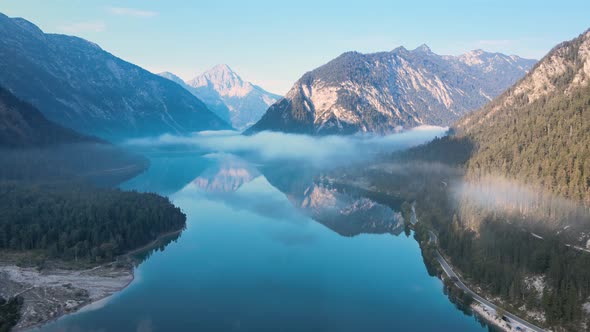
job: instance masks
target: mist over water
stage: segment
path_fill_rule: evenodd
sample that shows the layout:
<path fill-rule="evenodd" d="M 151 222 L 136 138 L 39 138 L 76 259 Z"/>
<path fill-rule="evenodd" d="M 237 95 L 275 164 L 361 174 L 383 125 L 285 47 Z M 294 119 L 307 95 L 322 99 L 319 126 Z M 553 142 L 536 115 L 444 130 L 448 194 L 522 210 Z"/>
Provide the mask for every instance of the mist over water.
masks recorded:
<path fill-rule="evenodd" d="M 485 330 L 476 320 L 461 313 L 445 296 L 439 279 L 429 276 L 424 265 L 418 243 L 411 237 L 398 235 L 403 229 L 398 211 L 367 199 L 336 192 L 323 183 L 315 183 L 314 170 L 307 165 L 315 155 L 328 154 L 321 165 L 343 164 L 358 154 L 371 157 L 362 147 L 377 153 L 425 141 L 436 134 L 413 133 L 400 137 L 375 138 L 349 137 L 342 139 L 276 135 L 244 137 L 231 133 L 205 133 L 188 138 L 166 137 L 175 141 L 164 143 L 160 138 L 133 145 L 144 150 L 159 150 L 150 156 L 150 169 L 124 185 L 126 189 L 163 192 L 187 215 L 187 227 L 179 239 L 160 252 L 156 252 L 138 266 L 136 273 L 140 278 L 100 308 L 67 316 L 44 327 L 40 331 L 234 331 L 382 331 L 401 330 L 424 331 L 480 331 Z M 225 139 L 245 140 L 235 154 L 225 147 Z M 290 155 L 284 151 L 290 146 L 277 140 L 285 136 L 299 143 Z M 337 155 L 328 149 L 347 146 L 353 147 Z M 184 151 L 182 159 L 176 154 L 178 148 Z M 274 141 L 265 141 L 259 137 L 271 137 Z"/>
<path fill-rule="evenodd" d="M 153 148 L 167 150 L 183 149 L 208 156 L 223 155 L 240 155 L 251 163 L 274 164 L 281 168 L 287 165 L 304 165 L 320 171 L 336 167 L 358 164 L 364 167 L 374 168 L 370 163 L 373 158 L 382 154 L 388 154 L 426 143 L 437 137 L 446 136 L 447 127 L 423 126 L 406 131 L 385 136 L 373 135 L 329 136 L 315 136 L 274 132 L 262 132 L 248 137 L 234 131 L 208 131 L 195 133 L 189 136 L 166 135 L 129 140 L 124 144 L 132 148 Z M 396 176 L 429 176 L 436 174 L 451 181 L 444 181 L 444 185 L 449 185 L 450 193 L 456 204 L 476 206 L 485 211 L 531 218 L 536 218 L 539 224 L 563 227 L 574 220 L 586 220 L 588 216 L 587 209 L 569 200 L 545 193 L 530 186 L 500 177 L 488 177 L 477 180 L 464 180 L 462 169 L 437 163 L 423 162 L 392 163 L 376 166 Z M 240 199 L 237 205 L 249 206 L 246 200 Z"/>
<path fill-rule="evenodd" d="M 206 152 L 222 152 L 238 154 L 247 154 L 263 162 L 276 161 L 297 161 L 320 167 L 328 167 L 357 162 L 365 161 L 381 153 L 390 153 L 425 143 L 437 137 L 445 136 L 448 127 L 422 126 L 400 133 L 385 136 L 369 135 L 339 136 L 314 136 L 273 132 L 263 132 L 250 136 L 245 136 L 233 131 L 201 132 L 188 136 L 164 135 L 157 137 L 129 140 L 125 143 L 130 146 L 164 147 L 169 146 L 190 146 L 197 147 Z"/>

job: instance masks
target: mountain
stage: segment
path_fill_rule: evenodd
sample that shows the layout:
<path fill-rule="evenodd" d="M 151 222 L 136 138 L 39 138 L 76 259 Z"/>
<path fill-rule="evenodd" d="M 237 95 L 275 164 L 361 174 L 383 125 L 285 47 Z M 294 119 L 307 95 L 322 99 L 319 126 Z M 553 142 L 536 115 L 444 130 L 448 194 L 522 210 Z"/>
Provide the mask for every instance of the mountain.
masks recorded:
<path fill-rule="evenodd" d="M 0 182 L 7 181 L 17 181 L 29 183 L 74 183 L 78 181 L 86 183 L 94 183 L 104 186 L 120 183 L 146 169 L 149 164 L 145 158 L 126 151 L 99 139 L 83 135 L 47 120 L 40 111 L 30 104 L 19 99 L 4 88 L 0 87 L 0 156 Z"/>
<path fill-rule="evenodd" d="M 107 138 L 119 139 L 129 137 L 161 134 L 166 132 L 181 133 L 203 130 L 230 128 L 227 124 L 209 111 L 200 100 L 172 82 L 116 57 L 90 42 L 76 37 L 44 33 L 35 25 L 21 18 L 10 18 L 0 13 L 0 84 L 20 98 L 30 103 L 37 108 L 50 120 L 80 132 Z"/>
<path fill-rule="evenodd" d="M 296 82 L 285 98 L 272 105 L 258 123 L 249 129 L 248 133 L 268 130 L 322 135 L 327 134 L 350 134 L 361 132 L 389 133 L 404 127 L 412 127 L 420 125 L 449 125 L 466 113 L 483 105 L 499 94 L 523 76 L 534 65 L 535 61 L 512 56 L 478 50 L 459 56 L 442 56 L 434 53 L 424 45 L 411 51 L 401 47 L 389 52 L 366 54 L 355 52 L 345 53 L 328 63 L 306 74 Z"/>
<path fill-rule="evenodd" d="M 479 111 L 462 118 L 456 125 L 456 137 L 468 140 L 476 147 L 467 162 L 469 175 L 477 177 L 488 174 L 497 174 L 529 184 L 541 186 L 551 192 L 590 205 L 590 29 L 575 39 L 558 45 L 547 55 L 521 80 L 492 102 Z"/>
<path fill-rule="evenodd" d="M 62 127 L 49 121 L 35 108 L 31 105 L 22 101 L 17 98 L 4 88 L 0 87 L 0 147 L 18 148 L 25 147 L 54 145 L 64 143 L 91 141 L 91 139 L 78 134 L 71 130 Z"/>
<path fill-rule="evenodd" d="M 355 179 L 379 187 L 381 191 L 412 187 L 394 183 L 409 173 L 418 191 L 408 196 L 408 203 L 415 201 L 419 224 L 426 225 L 430 232 L 438 234 L 437 243 L 444 256 L 449 257 L 453 266 L 476 288 L 501 303 L 509 304 L 524 318 L 552 331 L 583 331 L 589 326 L 588 303 L 590 296 L 590 255 L 590 83 L 590 29 L 574 39 L 557 45 L 531 69 L 529 73 L 486 106 L 461 118 L 453 127 L 450 135 L 413 149 L 409 168 L 413 171 L 418 169 L 416 161 L 440 161 L 459 166 L 447 174 L 449 167 L 442 167 L 440 175 L 435 174 L 432 162 L 421 175 L 405 172 L 398 174 L 385 173 L 367 180 Z M 429 239 L 425 231 L 422 239 Z M 403 155 L 391 159 L 400 160 Z"/>
<path fill-rule="evenodd" d="M 231 123 L 231 114 L 229 108 L 217 93 L 207 93 L 194 87 L 190 86 L 179 77 L 171 72 L 164 72 L 157 74 L 172 81 L 183 87 L 183 88 L 187 90 L 202 101 L 203 101 L 208 108 L 210 110 L 227 123 Z M 235 127 L 237 125 L 233 124 L 231 125 Z"/>
<path fill-rule="evenodd" d="M 268 92 L 258 86 L 244 80 L 227 65 L 222 64 L 216 66 L 186 83 L 194 89 L 194 94 L 205 102 L 212 110 L 216 110 L 222 118 L 227 115 L 232 125 L 238 129 L 244 129 L 250 126 L 260 119 L 269 106 L 270 106 L 282 97 Z"/>

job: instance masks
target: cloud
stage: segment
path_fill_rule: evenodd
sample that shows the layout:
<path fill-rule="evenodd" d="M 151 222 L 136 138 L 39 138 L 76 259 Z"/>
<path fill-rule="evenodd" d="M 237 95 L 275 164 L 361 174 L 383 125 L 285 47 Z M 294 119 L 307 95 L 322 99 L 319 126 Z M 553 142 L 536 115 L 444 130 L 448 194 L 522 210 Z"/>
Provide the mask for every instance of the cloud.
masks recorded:
<path fill-rule="evenodd" d="M 101 21 L 87 21 L 83 22 L 76 22 L 62 25 L 57 28 L 60 31 L 67 33 L 71 33 L 96 32 L 102 32 L 106 30 L 106 24 Z"/>
<path fill-rule="evenodd" d="M 188 137 L 184 136 L 163 135 L 159 137 L 130 140 L 126 144 L 138 146 L 163 146 L 186 145 L 198 147 L 206 151 L 245 154 L 265 162 L 270 161 L 290 161 L 307 162 L 319 167 L 334 166 L 365 160 L 381 153 L 388 153 L 425 143 L 437 136 L 443 136 L 447 129 L 442 127 L 424 127 L 386 136 L 369 135 L 363 136 L 313 136 L 272 132 L 263 132 L 250 136 L 243 136 L 236 132 L 227 131 L 219 132 L 201 132 Z"/>
<path fill-rule="evenodd" d="M 159 13 L 154 11 L 143 10 L 134 8 L 118 7 L 109 7 L 108 10 L 112 15 L 123 16 L 135 17 L 140 18 L 151 18 L 156 16 L 160 14 Z"/>

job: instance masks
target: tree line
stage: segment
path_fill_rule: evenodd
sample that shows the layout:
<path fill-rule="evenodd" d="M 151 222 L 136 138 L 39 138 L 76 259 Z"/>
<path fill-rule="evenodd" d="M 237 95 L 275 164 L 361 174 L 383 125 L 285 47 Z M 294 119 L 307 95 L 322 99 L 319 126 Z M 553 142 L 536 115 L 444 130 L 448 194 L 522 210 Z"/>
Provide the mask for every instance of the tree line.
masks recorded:
<path fill-rule="evenodd" d="M 77 186 L 25 185 L 14 183 L 1 183 L 0 188 L 0 249 L 19 251 L 30 251 L 41 252 L 45 257 L 70 261 L 102 262 L 111 260 L 116 256 L 150 243 L 161 234 L 182 229 L 185 224 L 185 215 L 166 198 L 154 194 L 130 192 L 106 188 L 101 189 L 88 186 Z"/>

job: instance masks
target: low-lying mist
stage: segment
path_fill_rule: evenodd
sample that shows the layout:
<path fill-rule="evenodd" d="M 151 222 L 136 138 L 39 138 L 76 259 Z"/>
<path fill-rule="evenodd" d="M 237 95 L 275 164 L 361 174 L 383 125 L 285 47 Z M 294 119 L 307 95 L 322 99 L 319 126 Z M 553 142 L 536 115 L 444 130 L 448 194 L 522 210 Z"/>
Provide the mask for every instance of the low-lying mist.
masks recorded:
<path fill-rule="evenodd" d="M 476 180 L 458 181 L 451 186 L 451 191 L 456 201 L 463 205 L 461 208 L 465 209 L 472 205 L 488 213 L 500 213 L 507 216 L 518 216 L 520 220 L 546 226 L 552 229 L 576 226 L 590 227 L 590 215 L 588 208 L 577 202 L 549 193 L 545 190 L 499 176 L 489 175 Z"/>
<path fill-rule="evenodd" d="M 418 204 L 429 205 L 425 200 L 437 199 L 437 194 L 447 197 L 451 208 L 447 213 L 457 210 L 463 226 L 477 231 L 482 223 L 486 220 L 507 221 L 511 223 L 517 223 L 523 228 L 539 234 L 558 234 L 567 236 L 569 243 L 585 244 L 590 234 L 590 209 L 579 202 L 553 194 L 542 188 L 498 175 L 488 175 L 479 177 L 465 176 L 465 170 L 459 167 L 433 162 L 404 160 L 375 163 L 363 168 L 364 173 L 368 173 L 368 180 L 363 178 L 363 173 L 352 173 L 350 180 L 362 185 L 376 186 L 380 189 L 403 196 L 407 200 L 416 200 Z"/>
<path fill-rule="evenodd" d="M 307 163 L 320 167 L 328 167 L 368 160 L 381 153 L 387 153 L 405 149 L 428 142 L 436 137 L 440 137 L 445 135 L 447 128 L 430 126 L 426 126 L 387 136 L 367 135 L 343 136 L 314 136 L 273 132 L 263 132 L 250 136 L 245 136 L 233 131 L 202 132 L 189 136 L 164 135 L 157 137 L 131 140 L 125 143 L 130 146 L 147 147 L 161 147 L 188 146 L 197 147 L 206 152 L 222 152 L 246 155 L 256 158 L 262 162 L 275 161 L 295 161 Z"/>

